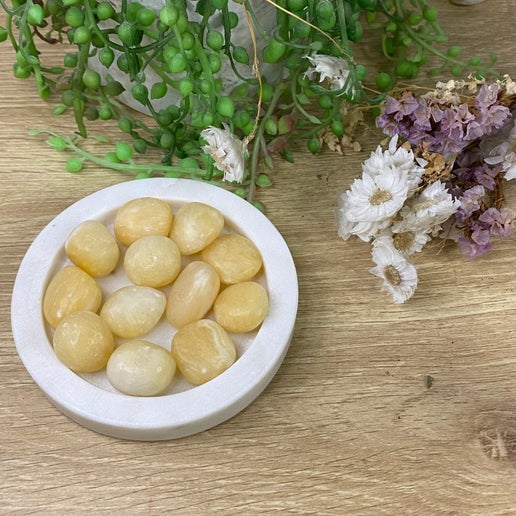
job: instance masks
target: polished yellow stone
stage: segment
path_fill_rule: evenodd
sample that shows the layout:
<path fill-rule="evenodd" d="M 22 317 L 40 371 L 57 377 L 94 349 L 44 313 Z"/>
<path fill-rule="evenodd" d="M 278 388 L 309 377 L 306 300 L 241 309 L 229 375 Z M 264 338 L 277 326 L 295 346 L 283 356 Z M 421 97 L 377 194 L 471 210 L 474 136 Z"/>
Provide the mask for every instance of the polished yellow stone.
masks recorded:
<path fill-rule="evenodd" d="M 256 282 L 249 281 L 235 284 L 229 286 L 220 293 L 215 302 L 213 308 L 215 316 L 215 320 L 227 331 L 235 333 L 243 333 L 251 331 L 258 327 L 264 321 L 269 309 L 269 302 L 267 292 L 263 286 Z"/>
<path fill-rule="evenodd" d="M 80 268 L 75 265 L 70 265 L 64 267 L 58 271 L 49 283 L 46 289 L 43 301 L 43 313 L 46 320 L 54 329 L 65 316 L 76 311 L 86 310 L 97 312 L 102 302 L 102 292 L 100 287 L 95 280 L 90 275 Z"/>
<path fill-rule="evenodd" d="M 124 338 L 135 338 L 143 336 L 154 328 L 159 321 L 165 310 L 166 304 L 166 295 L 159 290 L 150 287 L 133 285 L 122 287 L 111 295 L 105 302 L 101 310 L 100 314 L 115 335 Z"/>
<path fill-rule="evenodd" d="M 222 283 L 227 284 L 231 284 L 246 281 L 254 277 L 260 270 L 262 266 L 262 258 L 259 251 L 250 239 L 242 235 L 234 233 L 229 233 L 219 237 L 202 251 L 201 255 L 202 259 L 208 263 L 216 270 L 220 277 Z"/>
<path fill-rule="evenodd" d="M 114 227 L 114 231 L 117 239 L 125 245 L 129 245 L 139 238 L 150 235 L 155 235 L 168 236 L 172 225 L 173 217 L 172 210 L 169 204 L 163 200 L 151 197 L 143 197 L 129 201 L 119 208 L 115 216 Z"/>
<path fill-rule="evenodd" d="M 154 343 L 143 340 L 132 340 L 123 343 L 113 352 L 107 364 L 107 378 L 113 386 L 122 393 L 134 396 L 154 396 L 162 393 L 171 383 L 175 373 L 176 365 L 174 360 L 169 351 Z"/>
<path fill-rule="evenodd" d="M 224 218 L 220 211 L 213 207 L 199 202 L 191 202 L 182 206 L 175 215 L 172 226 L 170 237 L 177 243 L 182 255 L 191 255 L 199 252 L 212 242 L 220 233 L 224 226 Z"/>
<path fill-rule="evenodd" d="M 170 284 L 175 280 L 179 273 L 181 268 L 181 256 L 178 247 L 174 241 L 168 237 L 151 235 L 138 239 L 129 246 L 125 254 L 124 261 L 124 268 L 127 276 L 134 284 L 147 286 L 156 288 L 160 288 Z"/>
<path fill-rule="evenodd" d="M 172 339 L 171 352 L 179 370 L 188 381 L 195 385 L 200 385 L 216 377 L 230 367 L 236 361 L 236 348 L 231 338 L 223 328 L 213 320 L 203 319 L 189 324 L 178 330 Z"/>
<path fill-rule="evenodd" d="M 102 222 L 94 220 L 87 220 L 75 228 L 70 235 L 65 243 L 65 252 L 70 261 L 82 269 L 93 277 L 104 277 L 111 273 L 117 265 L 119 259 L 120 253 L 119 247 L 114 236 Z"/>
<path fill-rule="evenodd" d="M 59 324 L 55 330 L 53 338 L 53 348 L 59 360 L 73 371 L 81 373 L 90 373 L 98 371 L 105 367 L 114 348 L 114 341 L 113 336 L 108 326 L 98 314 L 90 311 L 78 311 L 67 315 Z"/>
<path fill-rule="evenodd" d="M 168 295 L 166 311 L 166 316 L 169 322 L 177 328 L 179 328 L 204 317 L 211 308 L 219 292 L 220 286 L 220 280 L 216 271 L 207 263 L 200 261 L 195 261 L 188 264 L 179 275 L 173 284 Z"/>

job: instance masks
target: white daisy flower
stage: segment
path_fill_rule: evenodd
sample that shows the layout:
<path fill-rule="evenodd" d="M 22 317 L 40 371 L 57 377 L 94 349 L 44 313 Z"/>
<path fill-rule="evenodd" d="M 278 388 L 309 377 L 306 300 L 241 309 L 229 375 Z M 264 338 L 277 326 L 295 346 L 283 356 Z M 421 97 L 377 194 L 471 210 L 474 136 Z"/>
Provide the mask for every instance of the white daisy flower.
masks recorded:
<path fill-rule="evenodd" d="M 352 236 L 355 223 L 349 220 L 347 216 L 347 211 L 349 207 L 349 203 L 347 201 L 348 191 L 344 191 L 346 192 L 342 192 L 338 199 L 339 204 L 336 213 L 337 218 L 338 234 L 342 239 L 347 240 Z"/>
<path fill-rule="evenodd" d="M 391 220 L 383 220 L 385 221 L 365 222 L 356 222 L 353 228 L 352 234 L 356 236 L 365 242 L 369 242 L 373 238 L 380 234 L 389 224 Z"/>
<path fill-rule="evenodd" d="M 394 223 L 382 233 L 382 236 L 387 236 L 391 238 L 393 246 L 400 252 L 406 256 L 409 256 L 417 252 L 421 252 L 425 244 L 431 240 L 431 237 L 428 233 L 416 228 L 412 228 L 405 220 L 401 220 Z"/>
<path fill-rule="evenodd" d="M 416 161 L 412 150 L 403 146 L 398 147 L 398 134 L 391 138 L 388 149 L 384 151 L 380 145 L 376 150 L 372 152 L 369 158 L 363 162 L 362 167 L 363 172 L 368 174 L 374 176 L 382 172 L 385 166 L 393 167 L 403 173 L 407 174 L 407 178 L 409 186 L 409 195 L 415 192 L 420 183 L 425 170 L 426 160 L 418 158 Z"/>
<path fill-rule="evenodd" d="M 419 232 L 435 234 L 441 230 L 441 225 L 453 215 L 458 209 L 460 205 L 460 201 L 452 197 L 445 184 L 439 181 L 436 181 L 426 186 L 420 194 L 412 199 L 400 212 L 400 214 L 406 225 Z M 401 230 L 397 222 L 393 230 L 397 232 Z"/>
<path fill-rule="evenodd" d="M 313 68 L 309 69 L 304 75 L 310 79 L 313 79 L 316 74 L 319 74 L 319 82 L 324 82 L 327 78 L 331 89 L 338 90 L 344 88 L 349 75 L 349 65 L 345 59 L 329 55 L 314 53 L 314 54 L 306 56 Z M 346 91 L 350 90 L 349 85 Z"/>
<path fill-rule="evenodd" d="M 389 237 L 379 237 L 373 242 L 372 249 L 372 258 L 376 265 L 375 267 L 370 269 L 371 273 L 383 279 L 382 290 L 387 291 L 392 296 L 394 303 L 403 303 L 409 299 L 414 293 L 417 287 L 418 279 L 416 269 L 404 255 L 395 249 Z"/>
<path fill-rule="evenodd" d="M 400 210 L 407 198 L 408 192 L 408 184 L 407 175 L 398 171 L 396 168 L 384 166 L 382 171 L 373 177 L 368 174 L 363 174 L 361 179 L 355 179 L 349 191 L 347 198 L 348 205 L 347 214 L 348 219 L 353 222 L 382 222 L 392 217 Z"/>
<path fill-rule="evenodd" d="M 348 240 L 351 236 L 355 236 L 368 243 L 372 238 L 380 233 L 390 222 L 389 220 L 383 221 L 351 221 L 348 217 L 347 212 L 349 208 L 348 197 L 349 191 L 345 191 L 339 197 L 339 206 L 336 213 L 337 219 L 338 232 L 339 236 L 345 240 Z"/>
<path fill-rule="evenodd" d="M 202 147 L 203 151 L 212 156 L 215 163 L 215 167 L 224 173 L 223 181 L 236 182 L 240 183 L 243 181 L 245 166 L 246 145 L 232 134 L 226 125 L 223 130 L 212 126 L 209 126 L 201 132 L 201 136 L 208 144 Z"/>

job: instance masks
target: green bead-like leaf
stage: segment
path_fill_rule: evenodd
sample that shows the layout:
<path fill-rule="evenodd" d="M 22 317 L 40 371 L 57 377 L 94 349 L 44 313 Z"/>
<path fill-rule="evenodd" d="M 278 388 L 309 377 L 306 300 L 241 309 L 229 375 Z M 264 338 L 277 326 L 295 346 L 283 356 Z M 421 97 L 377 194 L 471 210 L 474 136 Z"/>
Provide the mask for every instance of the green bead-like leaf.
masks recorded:
<path fill-rule="evenodd" d="M 61 137 L 57 136 L 53 136 L 47 140 L 47 142 L 50 146 L 56 150 L 61 151 L 65 150 L 67 148 L 67 144 L 65 139 Z"/>
<path fill-rule="evenodd" d="M 144 105 L 148 103 L 149 94 L 148 89 L 145 85 L 141 84 L 136 84 L 132 86 L 131 91 L 133 98 Z"/>
<path fill-rule="evenodd" d="M 267 174 L 259 174 L 256 179 L 256 185 L 260 187 L 267 187 L 272 185 L 272 182 L 270 178 Z"/>
<path fill-rule="evenodd" d="M 117 142 L 115 145 L 115 153 L 117 157 L 120 161 L 129 161 L 132 157 L 133 151 L 132 147 L 128 144 L 124 142 Z"/>
<path fill-rule="evenodd" d="M 68 108 L 67 106 L 63 104 L 59 104 L 52 109 L 52 114 L 55 115 L 60 115 L 64 113 Z"/>
<path fill-rule="evenodd" d="M 167 91 L 167 87 L 166 83 L 162 82 L 157 82 L 152 85 L 151 90 L 151 98 L 154 99 L 158 99 L 162 98 L 166 95 Z"/>
<path fill-rule="evenodd" d="M 263 53 L 263 61 L 267 63 L 275 63 L 279 61 L 283 56 L 286 50 L 286 45 L 278 40 L 271 40 L 271 42 L 264 48 Z"/>
<path fill-rule="evenodd" d="M 69 158 L 66 164 L 66 169 L 68 172 L 75 173 L 81 171 L 83 167 L 83 163 L 82 159 L 75 157 L 71 158 Z"/>

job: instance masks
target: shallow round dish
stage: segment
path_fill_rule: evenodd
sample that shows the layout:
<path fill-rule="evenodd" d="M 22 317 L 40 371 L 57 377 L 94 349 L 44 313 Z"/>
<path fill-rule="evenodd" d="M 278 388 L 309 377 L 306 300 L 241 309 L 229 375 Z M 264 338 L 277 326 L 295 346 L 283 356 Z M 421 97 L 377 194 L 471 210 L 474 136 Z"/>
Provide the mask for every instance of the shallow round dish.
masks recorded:
<path fill-rule="evenodd" d="M 261 393 L 275 374 L 286 354 L 292 335 L 297 311 L 298 291 L 296 271 L 289 249 L 279 232 L 262 213 L 245 201 L 221 188 L 192 180 L 155 178 L 126 182 L 101 190 L 73 204 L 48 224 L 31 245 L 22 262 L 15 282 L 12 299 L 12 325 L 15 344 L 23 364 L 38 386 L 61 411 L 75 421 L 94 431 L 114 437 L 137 440 L 166 440 L 190 435 L 210 428 L 236 415 Z M 238 358 L 230 368 L 214 379 L 200 386 L 193 386 L 180 379 L 175 379 L 169 391 L 157 397 L 134 397 L 122 394 L 110 386 L 104 371 L 95 374 L 79 375 L 71 371 L 58 360 L 51 346 L 52 331 L 42 316 L 42 300 L 47 285 L 53 275 L 68 262 L 64 252 L 64 243 L 73 229 L 87 219 L 100 220 L 111 229 L 116 211 L 125 202 L 138 197 L 156 197 L 169 202 L 174 212 L 184 203 L 194 201 L 206 203 L 216 208 L 224 215 L 227 227 L 250 238 L 261 251 L 264 267 L 258 280 L 266 286 L 270 301 L 270 311 L 264 322 L 255 333 L 234 336 Z M 145 338 L 170 349 L 171 325 L 163 322 Z M 99 281 L 105 297 L 128 281 L 116 273 Z"/>

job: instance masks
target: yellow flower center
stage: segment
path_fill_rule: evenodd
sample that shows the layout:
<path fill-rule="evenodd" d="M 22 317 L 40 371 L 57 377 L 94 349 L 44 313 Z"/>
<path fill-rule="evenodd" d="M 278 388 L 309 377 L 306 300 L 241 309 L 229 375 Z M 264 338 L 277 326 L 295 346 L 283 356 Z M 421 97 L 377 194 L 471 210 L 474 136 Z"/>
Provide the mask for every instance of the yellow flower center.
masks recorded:
<path fill-rule="evenodd" d="M 400 284 L 402 280 L 399 271 L 392 265 L 386 265 L 383 270 L 385 278 L 391 285 L 396 286 Z"/>
<path fill-rule="evenodd" d="M 406 252 L 410 249 L 414 242 L 414 234 L 411 232 L 406 232 L 402 233 L 398 233 L 394 234 L 393 239 L 394 245 L 396 249 L 402 252 Z"/>
<path fill-rule="evenodd" d="M 369 201 L 371 205 L 376 206 L 380 205 L 392 199 L 392 195 L 389 191 L 381 189 L 378 189 L 371 193 L 369 197 Z"/>

